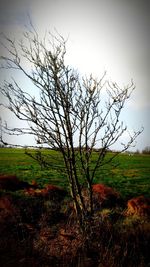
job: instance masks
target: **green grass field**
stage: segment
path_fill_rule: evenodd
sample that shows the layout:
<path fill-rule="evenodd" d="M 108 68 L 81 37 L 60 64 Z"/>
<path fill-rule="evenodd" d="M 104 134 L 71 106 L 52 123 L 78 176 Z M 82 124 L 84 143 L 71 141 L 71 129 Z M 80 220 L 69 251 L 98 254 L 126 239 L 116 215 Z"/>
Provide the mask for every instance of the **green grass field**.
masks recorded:
<path fill-rule="evenodd" d="M 135 196 L 144 195 L 150 197 L 150 155 L 136 154 L 130 156 L 127 154 L 120 154 L 114 161 L 113 165 L 104 166 L 102 169 L 97 170 L 95 177 L 94 183 L 103 183 L 110 186 L 115 188 L 121 193 L 123 197 L 127 197 L 127 198 Z M 38 163 L 33 159 L 26 155 L 24 149 L 4 148 L 0 148 L 0 174 L 15 174 L 19 178 L 26 181 L 30 182 L 35 179 L 41 187 L 45 184 L 49 183 L 61 186 L 67 189 L 68 185 L 66 175 L 64 170 L 62 157 L 60 153 L 55 151 L 49 150 L 44 150 L 44 154 L 48 157 L 51 167 L 42 170 Z M 97 155 L 96 152 L 93 154 L 92 165 Z M 108 153 L 108 157 L 110 156 Z"/>

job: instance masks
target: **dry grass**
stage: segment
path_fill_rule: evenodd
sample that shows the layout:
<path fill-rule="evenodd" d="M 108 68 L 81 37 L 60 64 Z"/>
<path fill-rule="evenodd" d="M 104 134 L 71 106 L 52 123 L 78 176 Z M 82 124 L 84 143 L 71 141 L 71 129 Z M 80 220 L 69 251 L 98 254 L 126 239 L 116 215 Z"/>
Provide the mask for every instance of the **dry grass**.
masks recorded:
<path fill-rule="evenodd" d="M 1 267 L 18 266 L 53 267 L 51 266 L 78 267 L 146 267 L 150 266 L 148 245 L 150 241 L 150 221 L 148 217 L 135 216 L 127 216 L 123 209 L 120 207 L 100 209 L 93 218 L 87 218 L 87 222 L 85 232 L 81 232 L 76 219 L 75 214 L 72 209 L 69 200 L 60 202 L 58 198 L 48 199 L 43 199 L 36 197 L 19 197 L 3 194 L 1 198 L 0 223 L 0 232 L 1 236 L 0 243 Z"/>

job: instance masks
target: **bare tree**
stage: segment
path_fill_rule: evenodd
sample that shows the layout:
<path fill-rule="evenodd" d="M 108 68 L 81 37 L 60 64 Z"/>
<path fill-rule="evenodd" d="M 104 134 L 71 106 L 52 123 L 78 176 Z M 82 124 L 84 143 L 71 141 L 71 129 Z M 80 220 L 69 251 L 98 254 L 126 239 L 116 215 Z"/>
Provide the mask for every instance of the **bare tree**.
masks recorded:
<path fill-rule="evenodd" d="M 46 144 L 48 147 L 58 149 L 62 154 L 68 178 L 71 195 L 73 199 L 76 211 L 81 226 L 86 219 L 87 213 L 93 214 L 93 207 L 92 184 L 93 184 L 96 170 L 105 164 L 110 162 L 118 153 L 114 153 L 108 161 L 105 156 L 107 152 L 120 138 L 128 129 L 120 119 L 120 115 L 125 103 L 130 96 L 134 88 L 133 82 L 121 89 L 116 83 L 106 82 L 105 73 L 100 80 L 93 78 L 92 74 L 89 78 L 79 77 L 79 73 L 65 64 L 66 42 L 61 36 L 56 37 L 50 34 L 50 38 L 41 40 L 35 30 L 24 34 L 26 42 L 21 41 L 19 42 L 5 37 L 6 44 L 2 43 L 8 54 L 1 56 L 1 68 L 12 69 L 16 71 L 20 71 L 32 82 L 36 89 L 36 94 L 30 94 L 23 90 L 17 81 L 13 78 L 9 81 L 5 81 L 1 87 L 1 93 L 8 100 L 8 104 L 0 103 L 15 114 L 18 119 L 28 123 L 28 127 L 22 128 L 9 128 L 6 124 L 2 125 L 2 131 L 8 134 L 19 135 L 29 134 L 34 135 L 38 145 Z M 122 145 L 122 151 L 127 150 L 133 143 L 142 130 L 140 130 L 129 136 L 129 140 Z M 89 199 L 88 212 L 84 196 L 82 184 L 79 179 L 81 178 L 88 191 Z M 94 167 L 91 167 L 92 152 L 96 148 L 98 149 L 96 161 L 94 163 Z M 25 59 L 28 63 L 28 67 L 23 63 Z M 2 137 L 1 141 L 5 143 Z"/>

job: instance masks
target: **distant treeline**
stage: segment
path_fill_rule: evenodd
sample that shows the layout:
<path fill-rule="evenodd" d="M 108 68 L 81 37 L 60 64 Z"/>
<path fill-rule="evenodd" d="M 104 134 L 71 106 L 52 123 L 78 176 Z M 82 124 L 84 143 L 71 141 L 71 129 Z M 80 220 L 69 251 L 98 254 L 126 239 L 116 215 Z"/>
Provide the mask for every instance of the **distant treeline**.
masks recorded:
<path fill-rule="evenodd" d="M 123 153 L 131 155 L 134 154 L 150 154 L 150 146 L 147 146 L 141 151 L 137 149 L 136 151 L 130 151 L 128 150 L 124 152 Z M 33 149 L 37 149 L 52 150 L 59 151 L 59 148 L 42 147 L 37 147 L 19 146 L 16 145 L 15 147 L 24 149 L 28 149 L 32 148 Z M 14 146 L 8 145 L 0 144 L 0 148 L 14 148 Z M 106 151 L 109 153 L 117 153 L 121 152 L 119 150 L 115 150 L 107 149 Z M 93 148 L 93 152 L 101 152 L 102 149 L 100 148 Z M 79 151 L 79 148 L 77 147 L 73 148 L 76 150 L 74 151 Z"/>

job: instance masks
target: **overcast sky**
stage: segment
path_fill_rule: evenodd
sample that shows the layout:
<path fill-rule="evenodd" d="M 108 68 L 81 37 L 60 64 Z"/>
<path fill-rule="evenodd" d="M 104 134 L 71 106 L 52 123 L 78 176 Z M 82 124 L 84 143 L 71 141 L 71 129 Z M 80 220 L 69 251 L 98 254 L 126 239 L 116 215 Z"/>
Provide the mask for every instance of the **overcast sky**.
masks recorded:
<path fill-rule="evenodd" d="M 23 30 L 25 25 L 29 26 L 28 15 L 29 14 L 34 25 L 38 32 L 42 35 L 47 30 L 54 31 L 55 29 L 66 38 L 69 37 L 67 45 L 67 62 L 79 70 L 83 74 L 87 74 L 92 73 L 100 78 L 104 71 L 107 70 L 107 77 L 112 80 L 118 82 L 121 86 L 127 83 L 133 78 L 136 85 L 136 89 L 127 105 L 122 117 L 131 131 L 136 130 L 144 126 L 144 131 L 137 140 L 137 149 L 141 149 L 150 144 L 149 136 L 150 130 L 149 122 L 150 108 L 150 53 L 149 49 L 150 41 L 150 0 L 144 0 L 79 0 L 74 1 L 70 0 L 44 0 L 40 1 L 36 0 L 0 0 L 0 31 L 9 32 L 17 37 Z M 6 118 L 6 113 L 1 114 Z"/>

